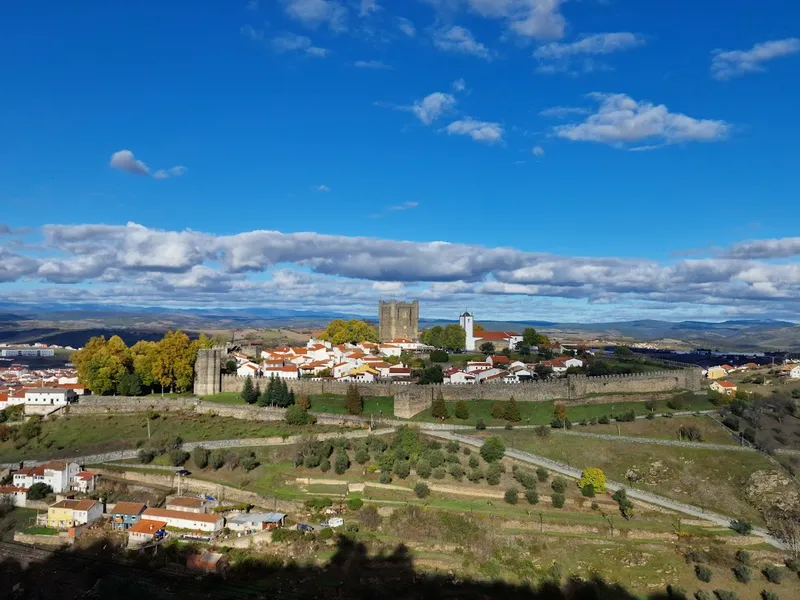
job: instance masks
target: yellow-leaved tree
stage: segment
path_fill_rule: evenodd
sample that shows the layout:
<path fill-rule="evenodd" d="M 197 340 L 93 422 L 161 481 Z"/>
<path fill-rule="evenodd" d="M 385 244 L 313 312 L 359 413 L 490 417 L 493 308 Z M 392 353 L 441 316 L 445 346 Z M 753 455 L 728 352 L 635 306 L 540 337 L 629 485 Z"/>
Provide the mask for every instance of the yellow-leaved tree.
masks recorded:
<path fill-rule="evenodd" d="M 586 468 L 583 472 L 578 484 L 579 489 L 584 489 L 586 486 L 591 485 L 595 493 L 602 493 L 606 491 L 606 477 L 603 471 L 598 468 Z"/>

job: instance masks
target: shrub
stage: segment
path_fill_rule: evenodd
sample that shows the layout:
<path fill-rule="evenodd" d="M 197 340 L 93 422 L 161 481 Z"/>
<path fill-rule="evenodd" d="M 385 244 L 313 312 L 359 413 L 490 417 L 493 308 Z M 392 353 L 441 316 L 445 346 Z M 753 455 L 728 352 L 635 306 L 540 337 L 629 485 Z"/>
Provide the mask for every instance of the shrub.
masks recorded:
<path fill-rule="evenodd" d="M 486 426 L 484 421 L 482 418 L 478 420 L 476 424 L 476 429 L 480 431 L 485 430 Z"/>
<path fill-rule="evenodd" d="M 773 566 L 767 566 L 762 572 L 765 578 L 771 583 L 780 584 L 783 576 L 783 574 L 780 568 Z"/>
<path fill-rule="evenodd" d="M 252 471 L 260 465 L 260 463 L 252 451 L 242 457 L 240 461 L 240 464 L 245 471 L 248 472 Z"/>
<path fill-rule="evenodd" d="M 742 437 L 751 443 L 755 443 L 756 439 L 756 433 L 754 429 L 748 426 L 742 433 Z"/>
<path fill-rule="evenodd" d="M 695 574 L 698 579 L 703 582 L 707 583 L 711 581 L 713 573 L 711 569 L 707 566 L 702 564 L 695 565 Z"/>
<path fill-rule="evenodd" d="M 53 493 L 52 487 L 42 482 L 34 483 L 27 491 L 26 498 L 30 500 L 41 500 Z"/>
<path fill-rule="evenodd" d="M 550 427 L 552 429 L 562 429 L 566 427 L 566 422 L 555 418 L 551 420 Z"/>
<path fill-rule="evenodd" d="M 348 414 L 355 415 L 360 415 L 363 411 L 363 400 L 359 393 L 358 388 L 355 384 L 351 384 L 347 390 L 344 401 L 344 406 Z"/>
<path fill-rule="evenodd" d="M 636 420 L 636 415 L 635 410 L 631 409 L 631 410 L 621 413 L 615 417 L 616 421 L 621 422 L 632 422 Z"/>
<path fill-rule="evenodd" d="M 217 470 L 225 465 L 225 454 L 221 451 L 212 451 L 209 456 L 209 464 L 213 470 Z"/>
<path fill-rule="evenodd" d="M 514 505 L 518 503 L 519 490 L 515 487 L 507 489 L 504 495 L 504 499 L 506 503 Z"/>
<path fill-rule="evenodd" d="M 780 600 L 780 599 L 777 593 L 771 591 L 763 590 L 762 591 L 760 595 L 760 596 L 762 600 Z"/>
<path fill-rule="evenodd" d="M 194 463 L 197 467 L 201 469 L 205 469 L 208 465 L 209 459 L 209 451 L 202 447 L 198 447 L 193 450 L 192 459 Z"/>
<path fill-rule="evenodd" d="M 738 562 L 744 565 L 751 565 L 752 563 L 751 556 L 749 552 L 745 550 L 741 549 L 736 552 L 735 557 Z"/>
<path fill-rule="evenodd" d="M 450 465 L 448 470 L 449 474 L 455 479 L 460 481 L 464 475 L 464 470 L 460 463 L 454 463 Z"/>
<path fill-rule="evenodd" d="M 469 459 L 468 463 L 469 467 L 474 469 L 479 467 L 480 463 L 479 459 L 475 456 L 471 456 Z"/>
<path fill-rule="evenodd" d="M 480 452 L 481 455 L 484 460 L 489 463 L 495 462 L 501 459 L 504 455 L 506 447 L 502 439 L 496 436 L 494 436 L 487 439 L 481 447 Z"/>
<path fill-rule="evenodd" d="M 705 556 L 703 553 L 693 550 L 689 550 L 691 551 L 686 552 L 684 556 L 687 564 L 694 563 L 702 563 L 706 562 L 705 560 Z"/>
<path fill-rule="evenodd" d="M 739 431 L 740 425 L 739 419 L 733 415 L 728 415 L 722 420 L 723 425 L 727 427 L 733 431 Z"/>
<path fill-rule="evenodd" d="M 328 472 L 331 468 L 331 464 L 329 459 L 325 458 L 320 461 L 319 466 L 320 470 L 324 473 Z"/>
<path fill-rule="evenodd" d="M 442 466 L 445 461 L 444 455 L 441 450 L 433 450 L 429 455 L 428 459 L 432 467 L 435 468 Z"/>
<path fill-rule="evenodd" d="M 418 476 L 426 479 L 430 477 L 432 473 L 431 465 L 428 461 L 422 460 L 418 460 L 415 467 L 415 471 Z"/>
<path fill-rule="evenodd" d="M 506 405 L 503 417 L 508 421 L 515 423 L 521 421 L 522 417 L 519 407 L 516 401 L 512 395 L 509 401 Z"/>
<path fill-rule="evenodd" d="M 538 504 L 539 500 L 538 492 L 534 489 L 526 489 L 525 493 L 525 497 L 528 503 L 532 505 Z"/>
<path fill-rule="evenodd" d="M 308 413 L 307 409 L 298 404 L 292 404 L 286 410 L 285 416 L 284 418 L 286 423 L 292 425 L 307 425 L 313 422 L 313 417 Z"/>
<path fill-rule="evenodd" d="M 752 573 L 750 568 L 743 564 L 737 566 L 733 568 L 733 572 L 736 579 L 738 581 L 741 583 L 748 583 L 752 577 Z"/>
<path fill-rule="evenodd" d="M 350 465 L 349 458 L 345 452 L 341 451 L 342 452 L 337 452 L 334 456 L 334 460 L 333 464 L 335 473 L 340 475 L 345 473 L 348 469 Z"/>
<path fill-rule="evenodd" d="M 495 419 L 499 420 L 504 418 L 505 414 L 505 402 L 499 401 L 493 403 L 491 411 L 491 416 Z"/>
<path fill-rule="evenodd" d="M 591 505 L 591 509 L 595 511 L 598 511 L 600 508 L 599 504 L 597 502 L 593 502 Z"/>
<path fill-rule="evenodd" d="M 646 419 L 649 420 L 654 420 L 655 418 L 655 417 L 654 413 L 650 412 L 646 415 Z"/>
<path fill-rule="evenodd" d="M 381 518 L 375 505 L 368 505 L 361 509 L 358 514 L 358 518 L 362 525 L 369 529 L 374 529 L 380 524 Z"/>
<path fill-rule="evenodd" d="M 671 398 L 667 401 L 667 405 L 670 409 L 675 410 L 684 410 L 688 405 L 688 401 L 686 397 L 682 395 L 676 395 Z"/>
<path fill-rule="evenodd" d="M 139 460 L 143 464 L 147 464 L 151 463 L 154 459 L 156 455 L 155 451 L 151 449 L 140 449 L 137 455 Z"/>
<path fill-rule="evenodd" d="M 446 474 L 446 473 L 445 469 L 440 467 L 441 468 L 434 469 L 432 474 L 435 479 L 439 479 L 440 480 L 445 478 Z"/>
<path fill-rule="evenodd" d="M 190 453 L 180 449 L 174 449 L 169 452 L 169 457 L 170 463 L 174 466 L 183 466 L 190 457 Z"/>
<path fill-rule="evenodd" d="M 608 416 L 606 415 L 602 415 L 602 416 L 598 418 L 597 422 L 600 424 L 609 424 L 610 420 Z"/>
<path fill-rule="evenodd" d="M 418 498 L 423 499 L 430 495 L 430 490 L 427 484 L 423 482 L 419 482 L 415 485 L 414 492 Z"/>
<path fill-rule="evenodd" d="M 691 441 L 698 442 L 702 441 L 702 435 L 700 431 L 697 427 L 692 425 L 690 426 L 682 425 L 679 429 L 679 433 L 682 439 L 685 439 Z"/>
<path fill-rule="evenodd" d="M 446 448 L 447 452 L 451 454 L 455 454 L 459 452 L 460 446 L 458 442 L 454 440 L 451 440 L 447 442 Z"/>
<path fill-rule="evenodd" d="M 485 476 L 483 472 L 479 469 L 473 469 L 467 474 L 467 478 L 470 482 L 475 483 L 479 483 Z"/>
<path fill-rule="evenodd" d="M 598 468 L 588 468 L 583 471 L 581 478 L 578 483 L 578 486 L 582 489 L 589 485 L 593 486 L 593 491 L 600 493 L 606 492 L 606 477 L 602 470 Z"/>
<path fill-rule="evenodd" d="M 538 467 L 536 471 L 537 478 L 539 482 L 546 482 L 549 476 L 549 472 L 543 467 Z"/>
<path fill-rule="evenodd" d="M 565 479 L 559 476 L 556 476 L 551 483 L 551 487 L 555 493 L 563 493 L 567 488 L 568 483 Z"/>
<path fill-rule="evenodd" d="M 362 449 L 357 450 L 354 457 L 355 461 L 359 464 L 366 464 L 370 459 L 369 452 L 364 448 L 360 448 Z"/>
<path fill-rule="evenodd" d="M 595 496 L 595 492 L 594 487 L 592 484 L 588 484 L 584 486 L 581 489 L 582 496 L 591 498 Z"/>
<path fill-rule="evenodd" d="M 712 600 L 712 597 L 710 593 L 704 590 L 699 590 L 694 593 L 694 596 L 695 600 Z"/>
<path fill-rule="evenodd" d="M 498 463 L 491 463 L 487 468 L 485 477 L 488 484 L 494 486 L 499 485 L 502 472 Z"/>
<path fill-rule="evenodd" d="M 671 585 L 667 585 L 667 597 L 671 600 L 687 600 L 687 592 L 682 588 L 669 584 Z"/>
<path fill-rule="evenodd" d="M 565 498 L 564 494 L 560 493 L 552 493 L 551 498 L 552 506 L 556 508 L 563 508 L 565 502 Z"/>
<path fill-rule="evenodd" d="M 435 350 L 430 353 L 430 361 L 434 363 L 446 363 L 449 359 L 448 353 L 442 350 Z"/>
<path fill-rule="evenodd" d="M 739 597 L 737 593 L 726 590 L 716 589 L 713 592 L 715 596 L 716 596 L 718 600 L 739 600 Z"/>
<path fill-rule="evenodd" d="M 411 470 L 411 466 L 409 461 L 404 460 L 400 460 L 395 462 L 393 468 L 393 472 L 401 479 L 406 479 L 410 474 Z"/>
<path fill-rule="evenodd" d="M 449 418 L 449 414 L 443 395 L 441 391 L 439 391 L 431 406 L 431 417 L 438 419 L 445 419 Z"/>
<path fill-rule="evenodd" d="M 785 566 L 790 570 L 795 572 L 800 571 L 800 560 L 790 557 L 785 560 Z"/>
<path fill-rule="evenodd" d="M 470 414 L 468 405 L 464 400 L 460 400 L 456 402 L 455 411 L 455 417 L 461 420 L 465 420 L 469 418 Z"/>
<path fill-rule="evenodd" d="M 271 537 L 272 541 L 277 543 L 284 542 L 290 542 L 299 540 L 304 536 L 304 532 L 298 530 L 285 528 L 280 528 L 273 531 Z"/>
<path fill-rule="evenodd" d="M 746 521 L 739 519 L 730 521 L 730 528 L 735 531 L 741 535 L 749 535 L 752 530 L 752 525 Z"/>

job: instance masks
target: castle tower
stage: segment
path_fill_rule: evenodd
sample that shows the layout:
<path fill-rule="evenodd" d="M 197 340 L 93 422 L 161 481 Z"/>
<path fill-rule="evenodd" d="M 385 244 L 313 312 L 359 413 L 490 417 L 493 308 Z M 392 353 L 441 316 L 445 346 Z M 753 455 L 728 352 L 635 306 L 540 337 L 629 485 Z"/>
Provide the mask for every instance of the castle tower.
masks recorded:
<path fill-rule="evenodd" d="M 393 300 L 388 302 L 379 301 L 379 321 L 378 336 L 380 341 L 389 341 L 398 338 L 408 339 L 414 341 L 419 338 L 418 322 L 419 318 L 419 301 L 407 302 L 397 302 Z"/>
<path fill-rule="evenodd" d="M 212 349 L 202 349 L 198 350 L 195 364 L 194 394 L 201 396 L 217 394 L 221 391 L 221 378 L 222 358 L 223 350 L 216 347 Z"/>
<path fill-rule="evenodd" d="M 465 350 L 475 350 L 474 323 L 474 319 L 472 315 L 465 311 L 459 318 L 459 323 L 466 333 L 465 344 Z"/>

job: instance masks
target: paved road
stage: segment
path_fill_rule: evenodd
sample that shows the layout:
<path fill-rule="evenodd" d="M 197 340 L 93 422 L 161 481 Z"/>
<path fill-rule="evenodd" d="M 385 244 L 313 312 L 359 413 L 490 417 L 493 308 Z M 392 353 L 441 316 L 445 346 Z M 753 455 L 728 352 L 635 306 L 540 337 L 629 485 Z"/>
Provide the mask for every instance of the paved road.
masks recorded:
<path fill-rule="evenodd" d="M 731 518 L 694 506 L 679 502 L 638 489 L 634 489 L 617 482 L 607 480 L 607 488 L 613 491 L 624 487 L 628 496 L 642 501 L 678 512 L 709 521 L 724 527 L 730 527 Z M 544 467 L 552 471 L 574 478 L 581 478 L 582 471 L 553 460 L 530 453 L 518 450 L 508 449 L 505 454 L 510 457 L 531 464 Z M 475 447 L 479 447 L 483 444 L 483 440 L 453 433 L 434 431 L 427 434 L 444 439 L 453 440 Z M 785 549 L 784 545 L 765 530 L 760 528 L 754 528 L 752 533 L 762 538 L 766 542 L 779 549 Z"/>
<path fill-rule="evenodd" d="M 629 436 L 610 434 L 579 432 L 568 430 L 554 429 L 554 433 L 560 435 L 591 438 L 614 441 L 619 441 L 644 444 L 650 444 L 668 446 L 673 446 L 704 449 L 709 450 L 720 450 L 753 452 L 757 452 L 756 449 L 745 446 L 730 445 L 710 443 L 681 441 L 676 440 Z"/>

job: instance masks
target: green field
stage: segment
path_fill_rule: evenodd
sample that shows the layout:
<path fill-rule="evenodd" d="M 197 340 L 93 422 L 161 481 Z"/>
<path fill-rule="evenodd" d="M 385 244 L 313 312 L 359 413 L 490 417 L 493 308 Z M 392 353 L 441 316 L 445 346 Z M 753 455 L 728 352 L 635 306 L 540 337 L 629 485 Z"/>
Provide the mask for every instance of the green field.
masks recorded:
<path fill-rule="evenodd" d="M 126 415 L 70 416 L 41 423 L 41 434 L 18 448 L 19 441 L 11 439 L 0 443 L 0 462 L 11 462 L 25 459 L 56 458 L 134 448 L 140 445 L 151 446 L 179 436 L 185 441 L 194 441 L 228 439 L 244 437 L 267 437 L 336 431 L 341 428 L 324 425 L 301 427 L 289 425 L 283 422 L 254 422 L 225 417 L 178 412 L 170 412 L 149 421 L 151 437 L 148 441 L 148 422 L 145 414 Z"/>
<path fill-rule="evenodd" d="M 718 424 L 707 415 L 667 418 L 657 418 L 650 420 L 638 420 L 631 422 L 614 422 L 607 424 L 601 424 L 582 426 L 573 426 L 573 431 L 588 433 L 596 433 L 659 439 L 670 439 L 678 441 L 684 439 L 680 434 L 681 427 L 694 427 L 702 435 L 700 442 L 729 445 L 739 445 L 738 441 L 732 437 L 724 426 Z"/>
<path fill-rule="evenodd" d="M 628 469 L 637 469 L 642 479 L 633 486 L 689 504 L 705 508 L 736 518 L 744 518 L 754 523 L 761 523 L 760 512 L 744 497 L 749 476 L 758 470 L 773 471 L 776 467 L 759 453 L 666 446 L 619 441 L 611 441 L 554 434 L 542 439 L 530 430 L 501 431 L 492 433 L 506 439 L 508 446 L 560 461 L 575 468 L 599 467 L 613 480 L 625 482 Z"/>
<path fill-rule="evenodd" d="M 568 418 L 575 424 L 584 419 L 598 418 L 604 415 L 611 417 L 633 409 L 637 415 L 644 416 L 650 412 L 645 405 L 645 399 L 638 394 L 632 394 L 630 401 L 601 404 L 568 404 Z M 492 407 L 496 401 L 492 400 L 474 400 L 466 402 L 469 408 L 469 419 L 461 420 L 454 418 L 456 402 L 446 402 L 450 418 L 442 421 L 449 424 L 460 424 L 475 425 L 480 418 L 487 425 L 503 425 L 507 422 L 502 419 L 496 419 L 491 416 Z M 550 424 L 556 402 L 547 402 L 517 402 L 522 418 L 518 425 Z M 708 410 L 714 408 L 705 396 L 695 396 L 684 410 L 691 411 Z M 433 419 L 430 408 L 413 417 L 412 421 L 442 422 L 441 419 Z M 656 413 L 671 409 L 666 408 L 666 401 L 658 401 Z"/>

